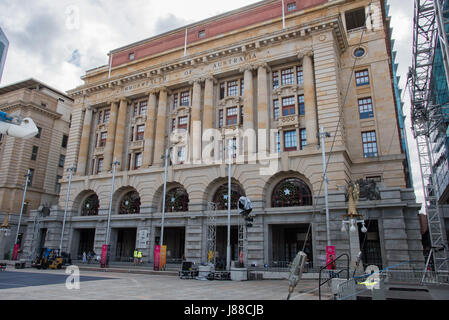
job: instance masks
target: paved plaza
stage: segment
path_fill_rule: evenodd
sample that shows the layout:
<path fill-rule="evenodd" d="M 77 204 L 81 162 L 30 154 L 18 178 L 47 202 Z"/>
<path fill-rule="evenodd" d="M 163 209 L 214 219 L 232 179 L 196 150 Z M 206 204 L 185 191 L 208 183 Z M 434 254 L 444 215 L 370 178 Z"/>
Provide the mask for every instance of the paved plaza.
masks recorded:
<path fill-rule="evenodd" d="M 70 276 L 65 274 L 65 270 L 8 269 L 10 270 L 0 273 L 0 300 L 19 300 L 23 299 L 30 300 L 285 300 L 288 293 L 288 280 L 232 281 L 182 280 L 175 276 L 104 272 L 80 271 L 80 290 L 66 288 L 66 279 Z M 316 280 L 303 280 L 292 295 L 291 300 L 318 300 Z"/>

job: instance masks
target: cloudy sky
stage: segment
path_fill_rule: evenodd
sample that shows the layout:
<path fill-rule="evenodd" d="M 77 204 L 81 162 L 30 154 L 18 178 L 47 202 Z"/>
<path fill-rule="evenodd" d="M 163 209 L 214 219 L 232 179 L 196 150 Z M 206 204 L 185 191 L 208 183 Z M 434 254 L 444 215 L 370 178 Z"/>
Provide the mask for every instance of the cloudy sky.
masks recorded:
<path fill-rule="evenodd" d="M 214 0 L 174 0 L 170 1 L 140 0 L 121 1 L 117 0 L 56 0 L 0 0 L 0 25 L 10 41 L 10 46 L 1 86 L 32 77 L 46 83 L 55 88 L 65 91 L 82 84 L 80 77 L 89 69 L 107 64 L 107 53 L 111 50 L 161 33 L 191 23 L 259 1 L 257 0 L 227 0 L 223 2 Z M 399 73 L 401 77 L 400 87 L 405 88 L 406 76 L 411 59 L 413 0 L 389 0 L 392 27 L 394 27 L 395 49 L 398 53 Z M 414 178 L 418 200 L 422 202 L 421 180 L 416 155 L 416 145 L 409 131 L 409 145 L 413 164 Z M 406 116 L 410 113 L 408 93 L 404 96 Z M 411 127 L 408 116 L 407 129 Z"/>

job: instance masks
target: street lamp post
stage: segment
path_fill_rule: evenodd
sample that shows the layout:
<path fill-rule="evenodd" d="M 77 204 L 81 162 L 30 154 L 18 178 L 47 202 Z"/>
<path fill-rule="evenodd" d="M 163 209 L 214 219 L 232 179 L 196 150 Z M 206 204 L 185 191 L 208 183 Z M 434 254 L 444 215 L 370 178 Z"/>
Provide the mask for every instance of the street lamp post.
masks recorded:
<path fill-rule="evenodd" d="M 61 256 L 62 252 L 62 247 L 64 235 L 66 218 L 67 216 L 68 205 L 71 187 L 71 184 L 73 173 L 76 169 L 74 164 L 72 164 L 70 168 L 67 169 L 68 172 L 69 170 L 69 176 L 68 187 L 66 197 L 66 201 L 65 205 L 63 222 L 62 227 L 60 243 L 59 248 L 59 253 Z"/>
<path fill-rule="evenodd" d="M 21 208 L 19 220 L 17 230 L 14 244 L 13 255 L 13 259 L 14 261 L 17 257 L 18 245 L 18 238 L 20 230 L 21 221 L 22 219 L 25 201 L 28 184 L 31 176 L 31 172 L 29 168 L 26 175 L 25 174 L 26 180 L 24 188 L 24 191 Z"/>
<path fill-rule="evenodd" d="M 110 226 L 111 218 L 112 204 L 114 189 L 116 170 L 116 166 L 120 165 L 120 161 L 119 163 L 116 158 L 114 158 L 113 167 L 113 173 L 111 186 L 110 199 L 108 214 L 107 227 L 106 239 L 107 253 L 107 262 L 109 259 L 109 254 L 110 248 L 109 250 L 110 234 Z"/>
<path fill-rule="evenodd" d="M 325 190 L 325 199 L 326 221 L 327 243 L 328 246 L 331 246 L 330 229 L 330 218 L 328 200 L 328 186 L 327 171 L 326 158 L 325 143 L 325 139 L 326 137 L 330 137 L 330 133 L 326 132 L 324 132 L 324 128 L 320 126 L 320 133 L 319 135 L 321 139 L 322 160 L 323 170 L 324 192 Z"/>
<path fill-rule="evenodd" d="M 162 248 L 163 242 L 164 231 L 165 215 L 166 195 L 167 175 L 167 171 L 169 155 L 169 148 L 166 148 L 165 154 L 164 177 L 163 191 L 162 208 L 162 213 L 161 228 L 160 245 Z"/>
<path fill-rule="evenodd" d="M 228 202 L 227 231 L 227 251 L 226 270 L 230 272 L 231 264 L 231 247 L 230 243 L 231 233 L 231 169 L 232 161 L 233 143 L 232 139 L 229 139 L 228 146 L 228 200 L 227 198 Z"/>

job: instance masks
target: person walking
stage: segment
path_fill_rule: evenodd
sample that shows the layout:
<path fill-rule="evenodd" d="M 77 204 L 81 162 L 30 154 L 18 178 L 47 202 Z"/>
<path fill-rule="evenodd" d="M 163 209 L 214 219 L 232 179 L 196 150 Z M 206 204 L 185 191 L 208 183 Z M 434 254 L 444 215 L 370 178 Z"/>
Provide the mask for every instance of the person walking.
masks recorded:
<path fill-rule="evenodd" d="M 84 251 L 82 257 L 82 261 L 84 265 L 87 261 L 87 256 L 85 251 Z"/>

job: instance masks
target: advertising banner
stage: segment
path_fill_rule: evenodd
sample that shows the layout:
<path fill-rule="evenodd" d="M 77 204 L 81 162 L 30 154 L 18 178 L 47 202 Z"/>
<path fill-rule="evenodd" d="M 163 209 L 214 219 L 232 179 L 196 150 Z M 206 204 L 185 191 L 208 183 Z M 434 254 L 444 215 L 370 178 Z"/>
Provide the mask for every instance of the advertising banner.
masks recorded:
<path fill-rule="evenodd" d="M 13 248 L 12 259 L 14 261 L 18 259 L 18 253 L 20 246 L 19 248 L 19 244 L 15 244 Z"/>
<path fill-rule="evenodd" d="M 167 248 L 164 244 L 163 246 L 160 246 L 160 270 L 165 270 L 166 262 L 166 256 Z"/>
<path fill-rule="evenodd" d="M 160 259 L 161 247 L 160 245 L 156 245 L 155 247 L 154 254 L 154 270 L 157 271 L 159 270 L 160 266 Z"/>
<path fill-rule="evenodd" d="M 326 246 L 326 265 L 330 263 L 330 262 L 336 258 L 335 253 L 335 246 Z M 327 266 L 327 269 L 330 270 L 334 269 L 333 264 L 331 264 Z"/>
<path fill-rule="evenodd" d="M 108 260 L 107 262 L 108 254 L 108 247 L 105 243 L 102 247 L 101 256 L 101 267 L 104 268 L 107 266 Z"/>

